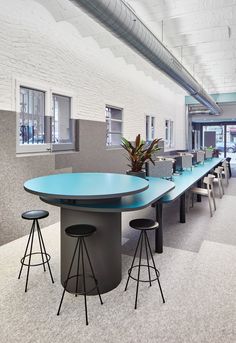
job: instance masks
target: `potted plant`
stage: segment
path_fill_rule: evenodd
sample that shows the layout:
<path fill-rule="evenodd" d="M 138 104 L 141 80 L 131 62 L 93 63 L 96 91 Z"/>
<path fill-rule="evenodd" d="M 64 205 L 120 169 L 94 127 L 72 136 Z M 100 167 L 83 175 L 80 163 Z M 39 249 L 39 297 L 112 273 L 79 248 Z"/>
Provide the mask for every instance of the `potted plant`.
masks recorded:
<path fill-rule="evenodd" d="M 122 141 L 121 146 L 127 151 L 128 155 L 128 156 L 125 157 L 131 162 L 127 165 L 131 168 L 130 169 L 127 173 L 127 174 L 137 176 L 144 178 L 145 178 L 146 174 L 145 169 L 144 171 L 144 166 L 146 162 L 151 161 L 154 166 L 156 164 L 155 163 L 153 159 L 153 154 L 159 150 L 158 143 L 161 139 L 154 139 L 153 141 L 146 143 L 143 139 L 142 141 L 141 137 L 139 133 L 136 138 L 134 144 L 123 137 L 122 136 L 121 143 Z"/>
<path fill-rule="evenodd" d="M 213 149 L 213 153 L 212 157 L 217 157 L 217 159 L 220 155 L 220 150 L 216 148 Z"/>

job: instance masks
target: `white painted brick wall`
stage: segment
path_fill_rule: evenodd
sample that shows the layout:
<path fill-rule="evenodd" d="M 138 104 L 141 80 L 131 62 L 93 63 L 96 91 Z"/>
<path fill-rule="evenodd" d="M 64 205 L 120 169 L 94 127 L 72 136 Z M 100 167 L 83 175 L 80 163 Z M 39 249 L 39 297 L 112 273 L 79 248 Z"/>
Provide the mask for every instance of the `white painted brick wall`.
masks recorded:
<path fill-rule="evenodd" d="M 148 77 L 143 72 L 137 71 L 133 65 L 128 65 L 123 58 L 115 58 L 109 49 L 101 49 L 92 37 L 82 38 L 74 27 L 66 22 L 56 22 L 48 11 L 34 0 L 0 0 L 0 109 L 9 110 L 15 110 L 15 79 L 28 79 L 35 83 L 44 84 L 52 88 L 68 89 L 76 94 L 77 102 L 75 117 L 84 119 L 105 121 L 105 103 L 124 108 L 124 136 L 131 139 L 138 133 L 145 135 L 145 115 L 156 115 L 157 133 L 158 137 L 164 137 L 164 127 L 165 119 L 174 119 L 175 148 L 180 149 L 185 148 L 185 129 L 184 96 L 174 92 Z"/>

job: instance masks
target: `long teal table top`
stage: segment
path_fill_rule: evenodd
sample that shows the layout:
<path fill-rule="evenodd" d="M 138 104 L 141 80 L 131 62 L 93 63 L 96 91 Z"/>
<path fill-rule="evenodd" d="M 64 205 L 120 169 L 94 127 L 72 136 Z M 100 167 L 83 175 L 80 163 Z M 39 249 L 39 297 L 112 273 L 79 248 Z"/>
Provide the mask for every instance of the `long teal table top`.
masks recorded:
<path fill-rule="evenodd" d="M 83 204 L 73 201 L 69 202 L 63 199 L 52 199 L 41 197 L 41 200 L 52 205 L 68 208 L 76 210 L 92 212 L 118 212 L 133 211 L 141 209 L 146 207 L 160 199 L 164 195 L 175 187 L 173 182 L 158 178 L 152 177 L 148 177 L 149 188 L 142 192 L 132 195 L 123 197 L 114 201 L 106 201 L 93 203 Z"/>
<path fill-rule="evenodd" d="M 213 168 L 217 165 L 222 161 L 222 158 L 213 158 L 210 160 L 206 160 L 203 164 L 199 164 L 195 167 L 192 168 L 192 170 L 187 170 L 183 171 L 181 175 L 175 176 L 173 176 L 172 180 L 175 184 L 175 188 L 165 195 L 161 200 L 163 203 L 167 203 L 172 201 L 176 199 L 181 195 L 196 182 L 199 180 Z"/>
<path fill-rule="evenodd" d="M 148 180 L 132 176 L 122 174 L 104 173 L 67 173 L 65 174 L 57 174 L 35 178 L 25 182 L 24 187 L 26 191 L 45 197 L 65 199 L 94 199 L 117 198 L 123 196 L 137 193 L 146 190 L 149 186 Z"/>

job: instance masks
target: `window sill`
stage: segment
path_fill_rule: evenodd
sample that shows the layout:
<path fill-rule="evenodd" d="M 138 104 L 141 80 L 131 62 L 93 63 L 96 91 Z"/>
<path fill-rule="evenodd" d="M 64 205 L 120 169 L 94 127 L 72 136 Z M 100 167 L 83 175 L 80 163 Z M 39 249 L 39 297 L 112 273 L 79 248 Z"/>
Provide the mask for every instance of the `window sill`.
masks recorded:
<path fill-rule="evenodd" d="M 123 148 L 119 146 L 106 146 L 106 150 L 123 150 Z"/>
<path fill-rule="evenodd" d="M 80 152 L 76 150 L 67 150 L 65 151 L 57 151 L 49 152 L 37 152 L 21 153 L 16 153 L 16 157 L 18 158 L 23 157 L 29 157 L 46 156 L 58 155 L 69 154 L 74 154 Z"/>
<path fill-rule="evenodd" d="M 165 151 L 170 151 L 175 150 L 175 147 L 174 146 L 168 147 L 170 146 L 166 147 L 165 146 Z"/>

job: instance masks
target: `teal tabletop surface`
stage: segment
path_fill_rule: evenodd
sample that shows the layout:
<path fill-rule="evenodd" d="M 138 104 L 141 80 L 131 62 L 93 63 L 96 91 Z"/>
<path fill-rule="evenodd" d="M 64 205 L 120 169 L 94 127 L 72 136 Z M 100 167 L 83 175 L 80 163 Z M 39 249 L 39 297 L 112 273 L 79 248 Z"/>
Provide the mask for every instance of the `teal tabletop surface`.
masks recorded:
<path fill-rule="evenodd" d="M 65 174 L 57 174 L 35 178 L 27 181 L 24 184 L 25 190 L 31 193 L 46 197 L 65 199 L 98 199 L 115 198 L 144 191 L 149 187 L 148 181 L 144 179 L 132 176 L 122 174 L 104 173 L 69 173 Z"/>
<path fill-rule="evenodd" d="M 174 183 L 170 181 L 163 179 L 153 177 L 149 177 L 148 180 L 149 184 L 149 188 L 142 192 L 133 195 L 125 196 L 115 201 L 85 204 L 78 203 L 75 201 L 68 202 L 62 199 L 50 199 L 41 197 L 42 200 L 48 203 L 53 205 L 67 208 L 76 209 L 76 208 L 81 211 L 98 212 L 118 212 L 133 211 L 138 210 L 144 208 L 153 203 L 159 199 L 164 195 L 175 187 Z"/>
<path fill-rule="evenodd" d="M 200 179 L 206 174 L 220 162 L 222 161 L 222 158 L 211 158 L 213 159 L 206 160 L 203 164 L 199 164 L 191 170 L 190 169 L 182 171 L 181 175 L 175 176 L 173 176 L 172 180 L 175 184 L 175 188 L 163 197 L 161 200 L 163 203 L 167 203 L 172 201 L 179 197 L 182 194 L 196 182 Z"/>

